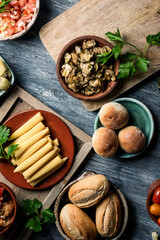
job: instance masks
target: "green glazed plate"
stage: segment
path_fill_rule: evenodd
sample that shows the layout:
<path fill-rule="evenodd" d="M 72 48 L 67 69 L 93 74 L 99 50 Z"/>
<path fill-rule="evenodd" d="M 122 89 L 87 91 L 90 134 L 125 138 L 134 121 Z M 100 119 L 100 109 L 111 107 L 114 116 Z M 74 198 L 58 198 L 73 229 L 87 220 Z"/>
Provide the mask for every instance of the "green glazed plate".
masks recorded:
<path fill-rule="evenodd" d="M 5 91 L 0 90 L 0 98 L 8 93 L 13 87 L 15 83 L 15 78 L 13 73 L 11 69 L 2 57 L 0 55 L 0 60 L 3 60 L 10 71 L 11 73 L 11 78 L 7 80 L 9 80 L 11 84 L 11 85 L 9 89 Z"/>
<path fill-rule="evenodd" d="M 135 99 L 131 98 L 121 98 L 113 100 L 121 104 L 128 110 L 129 114 L 129 121 L 127 125 L 125 126 L 131 126 L 131 125 L 139 127 L 144 133 L 147 139 L 146 145 L 142 151 L 137 153 L 131 154 L 124 152 L 120 147 L 116 154 L 116 156 L 123 158 L 132 158 L 137 156 L 144 152 L 149 145 L 153 137 L 154 131 L 154 121 L 151 113 L 149 109 L 141 102 Z M 98 113 L 95 120 L 94 126 L 94 130 L 95 132 L 98 128 L 103 127 L 99 119 L 99 113 Z M 119 132 L 117 131 L 116 131 L 117 133 Z"/>

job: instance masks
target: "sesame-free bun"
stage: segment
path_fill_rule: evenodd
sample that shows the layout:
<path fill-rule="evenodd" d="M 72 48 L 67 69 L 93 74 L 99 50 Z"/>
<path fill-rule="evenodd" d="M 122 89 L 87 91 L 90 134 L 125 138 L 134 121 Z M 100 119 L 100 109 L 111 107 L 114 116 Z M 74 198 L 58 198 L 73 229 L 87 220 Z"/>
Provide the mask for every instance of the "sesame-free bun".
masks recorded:
<path fill-rule="evenodd" d="M 97 236 L 97 232 L 96 227 L 94 223 L 88 215 L 83 211 L 79 208 L 73 204 L 66 204 L 62 209 L 60 213 L 60 220 L 61 226 L 66 235 L 72 240 L 95 240 Z"/>
<path fill-rule="evenodd" d="M 112 130 L 108 128 L 102 127 L 98 129 L 97 129 L 93 135 L 92 140 L 92 144 L 94 149 L 96 153 L 104 157 L 112 157 L 116 152 L 118 148 L 118 138 L 116 134 L 113 130 Z"/>
<path fill-rule="evenodd" d="M 130 153 L 136 153 L 141 151 L 144 147 L 145 146 L 146 138 L 144 134 L 138 127 L 134 126 L 130 126 L 126 127 L 119 132 L 118 137 L 120 145 L 120 146 L 125 152 Z"/>
<path fill-rule="evenodd" d="M 105 103 L 107 104 L 103 105 L 101 109 L 100 108 L 99 116 L 101 123 L 106 127 L 113 129 L 119 129 L 123 127 L 127 124 L 129 117 L 129 116 L 128 112 L 126 108 L 120 104 L 116 102 L 111 102 L 109 103 Z"/>

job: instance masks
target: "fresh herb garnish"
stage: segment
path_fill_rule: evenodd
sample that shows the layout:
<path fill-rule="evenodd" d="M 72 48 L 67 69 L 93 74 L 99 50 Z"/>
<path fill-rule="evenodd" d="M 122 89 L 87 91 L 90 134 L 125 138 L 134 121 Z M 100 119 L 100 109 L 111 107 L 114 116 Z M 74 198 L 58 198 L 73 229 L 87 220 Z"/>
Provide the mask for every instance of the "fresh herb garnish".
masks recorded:
<path fill-rule="evenodd" d="M 146 58 L 146 50 L 149 45 L 160 45 L 160 32 L 155 35 L 148 35 L 146 38 L 146 42 L 147 42 L 143 50 L 143 53 L 135 46 L 132 44 L 123 40 L 120 33 L 119 29 L 117 27 L 117 31 L 116 33 L 108 32 L 106 34 L 107 37 L 112 41 L 116 42 L 118 44 L 113 47 L 112 51 L 108 52 L 98 55 L 98 57 L 97 61 L 103 64 L 105 64 L 113 55 L 116 60 L 118 58 L 121 52 L 124 45 L 126 44 L 131 46 L 136 49 L 137 53 L 137 54 L 131 52 L 127 52 L 127 53 L 122 55 L 121 58 L 121 63 L 119 68 L 118 79 L 124 78 L 130 76 L 132 77 L 136 71 L 137 70 L 139 70 L 143 72 L 146 72 L 148 68 L 148 64 L 151 62 Z"/>
<path fill-rule="evenodd" d="M 25 226 L 25 227 L 30 229 L 34 231 L 35 232 L 41 232 L 43 224 L 48 222 L 53 223 L 55 222 L 55 219 L 53 211 L 50 209 L 43 210 L 40 214 L 41 207 L 42 209 L 42 204 L 39 200 L 35 198 L 36 199 L 32 200 L 27 199 L 22 201 L 22 204 L 25 214 L 30 217 L 27 222 Z"/>
<path fill-rule="evenodd" d="M 0 159 L 5 159 L 9 160 L 11 155 L 12 154 L 14 153 L 18 146 L 18 144 L 9 146 L 7 152 L 7 154 L 4 149 L 4 144 L 8 141 L 10 133 L 10 129 L 9 129 L 5 126 L 1 125 L 3 126 L 0 126 Z"/>
<path fill-rule="evenodd" d="M 6 10 L 7 5 L 13 0 L 1 0 L 0 9 L 0 13 L 7 11 L 9 10 Z"/>

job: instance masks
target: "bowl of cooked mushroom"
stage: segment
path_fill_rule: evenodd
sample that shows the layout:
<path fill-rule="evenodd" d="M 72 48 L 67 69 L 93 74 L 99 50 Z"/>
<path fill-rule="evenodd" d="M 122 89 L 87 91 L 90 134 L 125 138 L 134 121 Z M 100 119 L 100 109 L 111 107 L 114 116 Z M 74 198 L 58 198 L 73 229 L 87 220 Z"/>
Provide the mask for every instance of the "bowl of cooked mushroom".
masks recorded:
<path fill-rule="evenodd" d="M 87 36 L 82 36 L 72 40 L 63 48 L 58 57 L 56 70 L 58 79 L 61 85 L 65 91 L 73 97 L 82 100 L 97 100 L 104 97 L 112 91 L 115 87 L 118 81 L 117 78 L 120 63 L 119 60 L 115 60 L 114 58 L 110 58 L 108 62 L 104 63 L 98 62 L 99 55 L 112 51 L 113 46 L 109 42 L 102 38 L 95 36 L 89 35 Z"/>

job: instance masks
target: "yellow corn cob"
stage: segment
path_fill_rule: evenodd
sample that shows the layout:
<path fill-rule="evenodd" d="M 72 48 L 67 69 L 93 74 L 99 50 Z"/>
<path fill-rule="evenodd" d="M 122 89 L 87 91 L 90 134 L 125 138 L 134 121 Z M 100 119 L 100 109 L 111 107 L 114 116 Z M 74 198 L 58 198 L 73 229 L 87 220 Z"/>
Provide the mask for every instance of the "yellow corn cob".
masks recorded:
<path fill-rule="evenodd" d="M 43 167 L 38 171 L 29 179 L 27 180 L 30 182 L 32 182 L 36 180 L 44 175 L 58 167 L 63 161 L 59 156 L 57 156 L 49 162 Z"/>
<path fill-rule="evenodd" d="M 55 167 L 51 170 L 42 176 L 38 178 L 35 180 L 31 181 L 31 179 L 28 179 L 27 182 L 31 184 L 33 186 L 37 185 L 37 184 L 49 176 L 56 171 L 65 163 L 68 158 L 67 157 L 62 159 L 61 158 L 61 163 L 58 163 L 60 164 L 56 166 L 58 167 Z"/>
<path fill-rule="evenodd" d="M 31 166 L 40 159 L 46 154 L 53 149 L 53 145 L 50 143 L 48 143 L 40 149 L 30 157 L 20 164 L 14 171 L 14 172 L 18 172 L 23 171 L 30 167 Z"/>
<path fill-rule="evenodd" d="M 36 125 L 44 119 L 41 113 L 40 112 L 38 113 L 24 124 L 19 128 L 10 136 L 9 141 L 13 140 L 19 137 L 24 134 L 30 130 Z"/>
<path fill-rule="evenodd" d="M 28 179 L 34 174 L 42 167 L 46 164 L 58 154 L 58 148 L 56 147 L 54 147 L 54 149 L 50 151 L 50 152 L 45 155 L 34 164 L 25 171 L 23 173 L 24 178 L 27 179 Z"/>
<path fill-rule="evenodd" d="M 15 159 L 12 159 L 11 161 L 14 166 L 18 165 L 17 164 Z"/>
<path fill-rule="evenodd" d="M 59 140 L 57 138 L 53 140 L 53 145 L 58 147 L 59 145 Z"/>
<path fill-rule="evenodd" d="M 5 149 L 6 153 L 7 151 L 9 146 L 17 144 L 21 144 L 30 138 L 34 135 L 43 130 L 44 128 L 45 130 L 45 125 L 41 122 L 39 123 L 35 126 L 29 131 L 21 136 L 13 142 L 6 148 Z"/>
<path fill-rule="evenodd" d="M 15 152 L 14 155 L 16 159 L 17 157 L 17 159 L 21 157 L 27 149 L 31 147 L 34 144 L 41 139 L 46 135 L 49 133 L 49 129 L 47 126 L 45 129 L 38 133 L 33 136 L 26 141 L 21 144 L 19 144 L 18 148 Z"/>
<path fill-rule="evenodd" d="M 41 139 L 28 149 L 20 158 L 16 159 L 16 164 L 19 165 L 23 162 L 28 158 L 34 154 L 36 152 L 48 142 L 48 137 L 43 138 Z"/>

